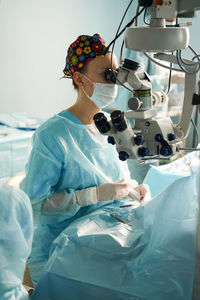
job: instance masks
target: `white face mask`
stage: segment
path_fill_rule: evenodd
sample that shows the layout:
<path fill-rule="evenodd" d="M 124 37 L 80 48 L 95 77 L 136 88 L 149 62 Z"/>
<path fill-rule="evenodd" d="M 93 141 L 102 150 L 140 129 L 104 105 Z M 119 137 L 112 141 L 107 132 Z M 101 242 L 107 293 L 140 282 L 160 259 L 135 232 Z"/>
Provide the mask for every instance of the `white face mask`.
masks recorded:
<path fill-rule="evenodd" d="M 93 94 L 90 96 L 86 93 L 84 89 L 83 90 L 84 92 L 90 100 L 94 102 L 99 108 L 103 108 L 107 106 L 113 102 L 117 96 L 118 88 L 119 87 L 115 84 L 96 83 L 92 82 L 87 76 L 83 74 L 93 85 Z"/>

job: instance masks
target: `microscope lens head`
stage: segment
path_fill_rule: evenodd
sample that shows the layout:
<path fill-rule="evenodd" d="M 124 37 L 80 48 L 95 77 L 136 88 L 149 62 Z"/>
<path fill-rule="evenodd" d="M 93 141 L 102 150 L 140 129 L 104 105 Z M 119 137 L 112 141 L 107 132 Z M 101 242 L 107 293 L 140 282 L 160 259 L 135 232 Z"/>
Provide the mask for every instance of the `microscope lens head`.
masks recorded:
<path fill-rule="evenodd" d="M 104 76 L 106 80 L 112 83 L 116 83 L 118 70 L 108 69 L 104 72 Z"/>
<path fill-rule="evenodd" d="M 111 113 L 111 118 L 113 125 L 117 131 L 122 131 L 126 129 L 127 127 L 126 121 L 125 119 L 124 112 L 119 111 L 121 110 L 116 110 Z"/>
<path fill-rule="evenodd" d="M 93 119 L 96 126 L 100 133 L 103 133 L 101 134 L 108 132 L 110 129 L 111 128 L 109 122 L 107 120 L 106 116 L 102 113 L 98 113 L 94 115 Z"/>

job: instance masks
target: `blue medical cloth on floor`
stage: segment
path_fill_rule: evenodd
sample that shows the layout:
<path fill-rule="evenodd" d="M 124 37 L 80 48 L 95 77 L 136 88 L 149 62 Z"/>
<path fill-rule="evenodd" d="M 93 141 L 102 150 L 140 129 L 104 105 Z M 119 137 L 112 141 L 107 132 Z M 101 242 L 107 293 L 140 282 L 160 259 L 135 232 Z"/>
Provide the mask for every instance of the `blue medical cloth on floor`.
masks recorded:
<path fill-rule="evenodd" d="M 199 180 L 199 173 L 200 165 L 197 153 L 192 153 L 172 163 L 164 166 L 151 168 L 145 179 L 145 183 L 149 184 L 153 195 L 152 199 L 143 206 L 137 208 L 134 201 L 127 200 L 123 202 L 117 201 L 75 221 L 61 233 L 55 241 L 49 260 L 33 295 L 33 300 L 47 299 L 56 300 L 67 299 L 96 300 L 101 299 L 114 300 L 118 299 L 145 300 L 191 300 L 195 265 L 196 241 L 196 231 L 198 214 Z M 111 214 L 118 216 L 129 224 L 124 224 L 113 218 Z"/>
<path fill-rule="evenodd" d="M 0 300 L 25 300 L 29 299 L 28 294 L 22 284 L 27 259 L 30 254 L 33 232 L 32 208 L 31 207 L 30 201 L 26 194 L 17 188 L 12 187 L 4 183 L 0 183 L 0 259 Z"/>

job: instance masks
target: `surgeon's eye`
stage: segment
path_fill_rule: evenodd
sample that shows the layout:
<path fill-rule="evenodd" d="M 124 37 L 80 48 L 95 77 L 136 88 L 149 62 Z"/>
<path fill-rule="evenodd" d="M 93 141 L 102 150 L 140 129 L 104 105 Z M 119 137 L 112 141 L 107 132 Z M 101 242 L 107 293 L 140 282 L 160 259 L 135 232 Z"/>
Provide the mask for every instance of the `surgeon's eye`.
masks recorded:
<path fill-rule="evenodd" d="M 105 70 L 104 75 L 105 79 L 110 82 L 115 83 L 116 83 L 116 81 L 118 70 L 114 70 L 109 68 L 110 69 Z"/>

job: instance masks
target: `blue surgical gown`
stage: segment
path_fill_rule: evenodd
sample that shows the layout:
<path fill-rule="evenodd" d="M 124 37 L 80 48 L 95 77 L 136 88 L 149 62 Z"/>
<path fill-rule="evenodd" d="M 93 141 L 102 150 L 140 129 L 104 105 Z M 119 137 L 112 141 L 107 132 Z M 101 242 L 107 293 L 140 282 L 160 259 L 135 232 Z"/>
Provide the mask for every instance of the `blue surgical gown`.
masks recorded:
<path fill-rule="evenodd" d="M 0 234 L 0 300 L 24 300 L 29 299 L 28 294 L 22 284 L 23 276 L 27 259 L 30 254 L 33 234 L 33 224 L 31 203 L 27 195 L 19 189 L 8 185 L 4 183 L 0 183 L 0 229 L 1 227 Z"/>
<path fill-rule="evenodd" d="M 28 194 L 31 200 L 33 209 L 35 227 L 34 238 L 31 257 L 29 259 L 29 266 L 34 283 L 38 280 L 40 272 L 48 258 L 50 246 L 55 238 L 74 220 L 108 203 L 105 202 L 81 208 L 76 200 L 75 191 L 99 185 L 108 182 L 113 182 L 121 180 L 122 178 L 129 179 L 130 175 L 127 164 L 128 163 L 119 161 L 115 146 L 107 143 L 107 137 L 100 134 L 94 125 L 84 125 L 73 115 L 69 112 L 65 110 L 48 120 L 39 127 L 35 133 L 33 139 L 33 147 L 28 164 L 26 168 L 26 176 L 21 184 L 21 188 Z M 68 200 L 67 206 L 63 206 L 62 210 L 52 212 L 42 211 L 42 201 L 55 193 L 64 190 L 67 192 Z"/>

